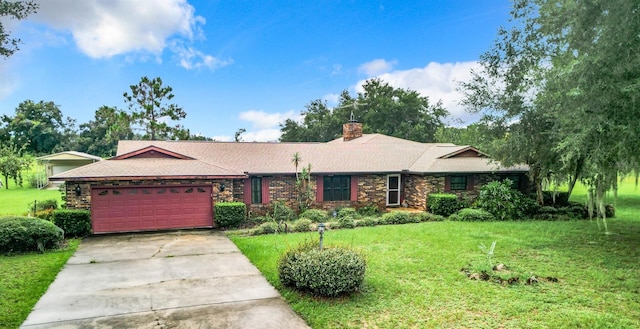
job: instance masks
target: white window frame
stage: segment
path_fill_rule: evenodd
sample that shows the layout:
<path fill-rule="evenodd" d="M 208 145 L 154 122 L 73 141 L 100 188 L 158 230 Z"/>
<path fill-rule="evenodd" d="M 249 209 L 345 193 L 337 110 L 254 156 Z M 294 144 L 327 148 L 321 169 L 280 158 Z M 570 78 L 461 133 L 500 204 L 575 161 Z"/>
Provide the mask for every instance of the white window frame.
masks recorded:
<path fill-rule="evenodd" d="M 401 175 L 399 174 L 389 174 L 388 176 L 387 174 L 386 191 L 386 205 L 389 206 L 399 206 L 401 202 L 401 192 L 402 186 Z M 391 189 L 389 184 L 392 177 L 397 177 L 398 181 L 398 185 L 397 189 Z M 397 203 L 390 203 L 390 192 L 394 192 L 393 191 L 397 192 L 398 197 L 397 198 Z"/>

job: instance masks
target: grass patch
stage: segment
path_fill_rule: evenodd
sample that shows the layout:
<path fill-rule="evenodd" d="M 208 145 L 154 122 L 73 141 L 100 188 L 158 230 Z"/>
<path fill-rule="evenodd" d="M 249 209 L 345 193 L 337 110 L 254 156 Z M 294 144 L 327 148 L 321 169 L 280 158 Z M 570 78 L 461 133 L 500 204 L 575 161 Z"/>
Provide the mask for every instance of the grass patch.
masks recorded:
<path fill-rule="evenodd" d="M 352 230 L 326 231 L 325 244 L 342 244 L 361 250 L 367 258 L 368 266 L 363 292 L 340 299 L 317 298 L 283 287 L 278 280 L 277 260 L 286 249 L 305 240 L 318 240 L 318 233 L 306 233 L 249 237 L 231 236 L 232 240 L 278 290 L 294 309 L 314 328 L 400 328 L 415 327 L 510 328 L 582 327 L 587 328 L 640 328 L 640 220 L 640 193 L 636 192 L 633 184 L 624 184 L 618 195 L 616 218 L 609 219 L 610 235 L 605 235 L 595 221 L 439 222 L 360 228 Z M 470 280 L 459 270 L 471 262 L 483 261 L 487 256 L 477 246 L 497 241 L 493 260 L 539 276 L 557 278 L 558 282 L 542 282 L 532 285 L 498 285 L 490 282 Z M 584 196 L 577 192 L 573 199 L 578 202 Z"/>
<path fill-rule="evenodd" d="M 31 203 L 35 200 L 41 201 L 42 200 L 54 199 L 58 201 L 58 205 L 62 204 L 60 191 L 56 190 L 41 190 L 36 188 L 18 187 L 10 186 L 8 190 L 4 188 L 0 189 L 0 197 L 1 203 L 0 212 L 0 216 L 7 215 L 23 215 L 27 214 L 29 205 Z"/>
<path fill-rule="evenodd" d="M 0 328 L 18 328 L 27 317 L 39 299 L 46 291 L 66 262 L 76 250 L 80 240 L 71 238 L 65 248 L 60 250 L 47 252 L 42 254 L 32 253 L 9 256 L 0 255 L 0 308 L 1 312 L 0 319 Z"/>

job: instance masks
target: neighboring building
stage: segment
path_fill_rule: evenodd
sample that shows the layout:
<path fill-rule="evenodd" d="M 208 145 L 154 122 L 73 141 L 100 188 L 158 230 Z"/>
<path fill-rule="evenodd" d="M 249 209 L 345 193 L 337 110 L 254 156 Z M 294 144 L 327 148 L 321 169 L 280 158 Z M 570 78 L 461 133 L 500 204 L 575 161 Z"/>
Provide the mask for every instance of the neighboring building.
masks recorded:
<path fill-rule="evenodd" d="M 38 166 L 41 168 L 38 178 L 38 188 L 43 188 L 49 186 L 49 177 L 89 164 L 103 160 L 103 158 L 82 152 L 70 151 L 61 152 L 36 158 Z"/>
<path fill-rule="evenodd" d="M 91 209 L 94 233 L 136 231 L 214 226 L 213 203 L 225 201 L 242 201 L 255 214 L 265 212 L 271 202 L 281 200 L 294 207 L 296 199 L 294 153 L 298 153 L 302 159 L 297 171 L 311 163 L 311 185 L 315 195 L 314 207 L 329 209 L 345 206 L 359 206 L 374 204 L 381 208 L 403 206 L 425 210 L 429 193 L 446 192 L 472 196 L 476 195 L 483 184 L 494 179 L 510 178 L 516 188 L 527 188 L 526 167 L 499 168 L 487 155 L 470 146 L 460 146 L 444 143 L 420 143 L 379 134 L 362 134 L 362 123 L 350 122 L 343 126 L 343 138 L 324 143 L 256 143 L 177 141 L 120 141 L 114 158 L 55 175 L 50 179 L 66 181 L 67 209 Z"/>

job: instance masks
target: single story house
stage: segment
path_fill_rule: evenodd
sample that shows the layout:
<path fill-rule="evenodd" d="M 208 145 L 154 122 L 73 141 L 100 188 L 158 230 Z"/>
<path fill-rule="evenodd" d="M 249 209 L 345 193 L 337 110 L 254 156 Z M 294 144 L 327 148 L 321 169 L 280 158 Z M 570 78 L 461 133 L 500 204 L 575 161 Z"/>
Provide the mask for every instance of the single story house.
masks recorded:
<path fill-rule="evenodd" d="M 529 185 L 526 176 L 528 168 L 522 166 L 501 168 L 485 154 L 470 146 L 461 146 L 445 143 L 421 143 L 379 134 L 362 134 L 362 123 L 350 122 L 343 125 L 343 138 L 324 143 L 281 143 L 174 141 L 119 141 L 116 157 L 52 176 L 51 180 L 66 181 L 67 208 L 91 210 L 93 233 L 123 232 L 202 227 L 215 227 L 213 205 L 218 202 L 231 201 L 243 201 L 254 215 L 266 211 L 270 203 L 281 200 L 294 207 L 296 203 L 296 168 L 291 160 L 296 152 L 302 157 L 297 170 L 311 164 L 311 187 L 315 198 L 313 207 L 329 209 L 344 206 L 358 206 L 374 204 L 382 208 L 403 206 L 426 210 L 428 194 L 438 192 L 451 192 L 460 195 L 476 195 L 482 185 L 490 180 L 510 178 L 516 187 L 523 189 Z"/>
<path fill-rule="evenodd" d="M 40 173 L 38 181 L 38 188 L 46 187 L 49 183 L 49 178 L 54 175 L 89 164 L 103 160 L 103 158 L 82 152 L 72 151 L 65 151 L 36 158 L 37 164 L 41 169 L 39 171 Z"/>

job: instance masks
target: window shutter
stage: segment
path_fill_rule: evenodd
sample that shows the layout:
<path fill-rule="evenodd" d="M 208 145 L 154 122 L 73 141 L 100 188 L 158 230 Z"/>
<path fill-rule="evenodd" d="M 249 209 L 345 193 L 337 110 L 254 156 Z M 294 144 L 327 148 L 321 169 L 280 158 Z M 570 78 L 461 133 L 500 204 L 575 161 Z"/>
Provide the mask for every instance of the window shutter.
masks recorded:
<path fill-rule="evenodd" d="M 467 176 L 467 189 L 465 190 L 469 190 L 473 191 L 475 189 L 474 187 L 475 183 L 475 179 L 476 179 L 475 175 L 471 175 Z"/>
<path fill-rule="evenodd" d="M 449 192 L 451 191 L 450 187 L 450 183 L 451 181 L 450 176 L 445 176 L 445 183 L 444 190 L 445 192 Z"/>
<path fill-rule="evenodd" d="M 316 179 L 316 201 L 319 202 L 323 202 L 324 179 L 324 177 L 322 176 L 317 176 Z"/>
<path fill-rule="evenodd" d="M 351 193 L 350 198 L 351 201 L 358 201 L 358 176 L 351 176 L 351 180 L 350 193 Z"/>
<path fill-rule="evenodd" d="M 263 204 L 267 204 L 270 203 L 269 192 L 269 178 L 267 177 L 262 177 L 262 184 L 261 188 L 262 196 L 262 202 Z"/>
<path fill-rule="evenodd" d="M 250 205 L 251 203 L 251 178 L 246 178 L 245 180 L 244 178 L 243 195 L 243 199 L 245 204 Z"/>

